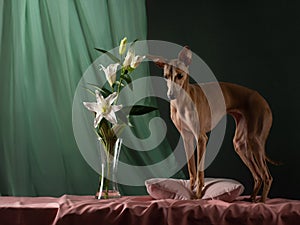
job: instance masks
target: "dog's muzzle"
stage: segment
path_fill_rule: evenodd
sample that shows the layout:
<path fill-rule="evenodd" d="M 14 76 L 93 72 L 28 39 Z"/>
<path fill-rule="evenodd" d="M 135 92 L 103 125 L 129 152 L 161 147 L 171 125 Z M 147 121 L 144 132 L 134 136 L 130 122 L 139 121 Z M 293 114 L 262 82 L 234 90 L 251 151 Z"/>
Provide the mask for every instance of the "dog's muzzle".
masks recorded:
<path fill-rule="evenodd" d="M 173 94 L 169 94 L 167 95 L 170 101 L 171 100 L 177 99 L 175 98 L 177 97 Z"/>

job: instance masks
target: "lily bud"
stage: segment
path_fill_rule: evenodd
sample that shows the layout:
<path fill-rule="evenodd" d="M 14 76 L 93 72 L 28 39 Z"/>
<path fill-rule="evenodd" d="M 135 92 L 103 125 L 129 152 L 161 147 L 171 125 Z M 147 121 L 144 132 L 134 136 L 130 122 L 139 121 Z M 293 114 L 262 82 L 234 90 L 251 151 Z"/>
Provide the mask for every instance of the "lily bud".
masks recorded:
<path fill-rule="evenodd" d="M 111 64 L 107 67 L 104 67 L 104 66 L 100 64 L 100 65 L 106 76 L 106 78 L 110 85 L 112 88 L 112 86 L 116 81 L 116 74 L 119 64 L 120 63 L 114 63 L 116 64 Z"/>
<path fill-rule="evenodd" d="M 127 39 L 125 36 L 121 41 L 120 43 L 119 50 L 119 54 L 122 55 L 123 55 L 126 49 Z"/>

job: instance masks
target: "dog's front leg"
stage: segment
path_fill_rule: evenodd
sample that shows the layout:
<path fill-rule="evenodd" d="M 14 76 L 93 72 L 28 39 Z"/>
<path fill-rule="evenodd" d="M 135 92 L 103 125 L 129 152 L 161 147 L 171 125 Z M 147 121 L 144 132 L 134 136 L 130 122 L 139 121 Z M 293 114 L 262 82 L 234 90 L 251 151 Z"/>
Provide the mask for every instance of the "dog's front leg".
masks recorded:
<path fill-rule="evenodd" d="M 201 198 L 202 196 L 202 189 L 204 186 L 204 172 L 205 154 L 207 141 L 208 139 L 206 133 L 203 133 L 199 135 L 197 143 L 197 178 L 196 183 L 197 181 L 196 188 L 196 196 L 197 198 Z"/>
<path fill-rule="evenodd" d="M 185 151 L 188 164 L 188 168 L 190 179 L 190 187 L 193 192 L 195 182 L 196 180 L 196 170 L 194 152 L 195 148 L 194 143 L 194 137 L 192 133 L 184 131 L 185 132 L 181 132 L 181 136 L 183 137 Z"/>

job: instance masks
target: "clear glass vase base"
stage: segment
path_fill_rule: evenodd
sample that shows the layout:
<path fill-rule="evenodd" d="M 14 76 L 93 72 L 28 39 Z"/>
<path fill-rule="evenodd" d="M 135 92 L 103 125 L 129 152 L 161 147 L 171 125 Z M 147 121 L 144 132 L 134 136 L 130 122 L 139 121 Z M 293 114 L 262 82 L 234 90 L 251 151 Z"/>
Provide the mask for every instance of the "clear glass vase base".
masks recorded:
<path fill-rule="evenodd" d="M 96 193 L 95 197 L 96 199 L 109 199 L 120 198 L 121 196 L 120 192 L 111 190 L 107 191 L 109 192 L 102 192 L 101 197 L 99 198 L 99 192 Z"/>

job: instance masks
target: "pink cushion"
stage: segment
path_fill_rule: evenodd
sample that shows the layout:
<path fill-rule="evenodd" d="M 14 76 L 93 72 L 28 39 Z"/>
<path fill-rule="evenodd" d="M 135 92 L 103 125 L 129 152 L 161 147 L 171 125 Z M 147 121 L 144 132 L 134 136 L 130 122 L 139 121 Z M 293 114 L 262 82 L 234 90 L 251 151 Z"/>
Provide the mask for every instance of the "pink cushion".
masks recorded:
<path fill-rule="evenodd" d="M 154 178 L 144 181 L 149 195 L 155 199 L 171 199 L 188 200 L 193 198 L 195 192 L 190 190 L 189 186 L 190 180 L 159 178 Z M 204 194 L 202 199 L 214 199 L 221 200 L 229 202 L 233 201 L 237 197 L 241 195 L 244 190 L 244 186 L 237 181 L 231 179 L 219 178 L 205 178 L 205 185 L 203 189 Z"/>

